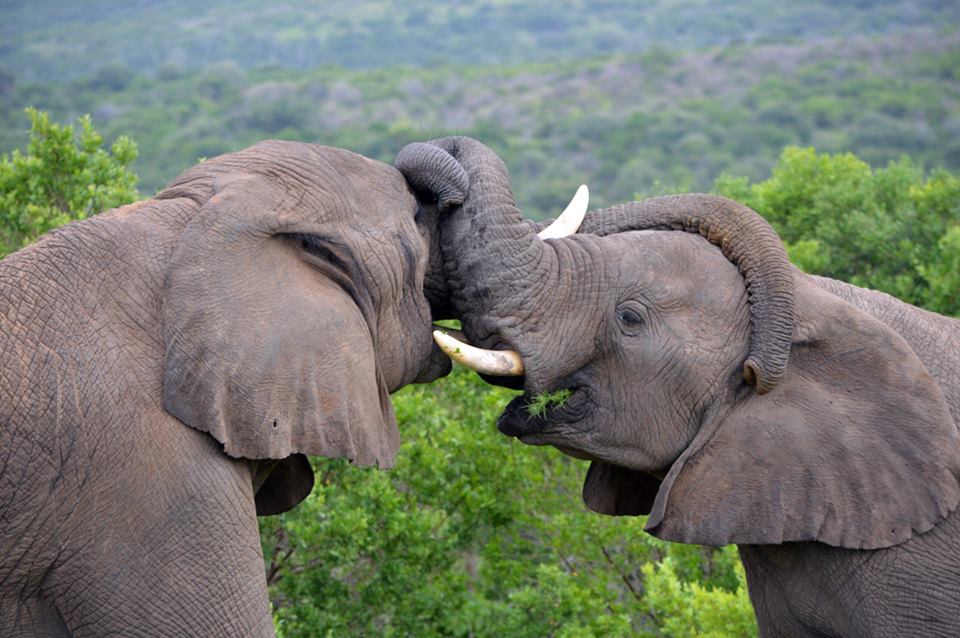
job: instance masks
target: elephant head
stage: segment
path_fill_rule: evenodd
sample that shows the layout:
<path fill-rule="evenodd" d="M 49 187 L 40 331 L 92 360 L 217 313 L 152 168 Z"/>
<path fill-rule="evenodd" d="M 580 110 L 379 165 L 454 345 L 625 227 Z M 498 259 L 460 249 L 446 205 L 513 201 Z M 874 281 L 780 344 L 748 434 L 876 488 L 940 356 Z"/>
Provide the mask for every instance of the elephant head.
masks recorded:
<path fill-rule="evenodd" d="M 882 322 L 821 288 L 789 264 L 778 236 L 760 216 L 734 201 L 700 194 L 655 198 L 589 214 L 579 235 L 542 240 L 515 206 L 503 163 L 480 143 L 464 138 L 448 138 L 406 148 L 397 164 L 416 187 L 432 189 L 452 157 L 468 173 L 469 187 L 464 203 L 441 221 L 441 244 L 453 305 L 469 340 L 481 348 L 516 352 L 525 373 L 511 382 L 525 392 L 509 404 L 497 423 L 500 431 L 533 445 L 549 445 L 592 462 L 583 487 L 587 506 L 608 514 L 650 514 L 646 529 L 664 539 L 703 544 L 765 544 L 812 540 L 849 548 L 884 548 L 928 530 L 960 502 L 960 440 L 940 387 L 905 340 Z M 544 412 L 531 405 L 559 390 L 566 396 Z"/>
<path fill-rule="evenodd" d="M 449 371 L 450 363 L 431 340 L 431 314 L 443 315 L 447 291 L 430 248 L 436 244 L 437 205 L 419 202 L 398 169 L 343 150 L 305 143 L 266 142 L 209 160 L 186 171 L 155 197 L 65 226 L 0 261 L 0 567 L 0 627 L 18 635 L 181 635 L 273 636 L 256 515 L 284 512 L 308 495 L 314 480 L 306 455 L 344 457 L 362 465 L 391 466 L 400 441 L 389 393 L 408 383 L 431 380 Z"/>
<path fill-rule="evenodd" d="M 443 279 L 430 274 L 430 247 L 436 244 L 436 206 L 420 204 L 398 170 L 352 153 L 314 144 L 266 142 L 204 162 L 186 171 L 155 197 L 65 226 L 0 261 L 0 567 L 0 626 L 17 635 L 179 635 L 268 636 L 273 634 L 256 516 L 289 510 L 310 492 L 314 476 L 305 455 L 345 457 L 360 465 L 391 466 L 400 441 L 389 393 L 410 382 L 434 380 L 451 366 L 431 339 L 431 315 L 446 303 Z"/>
<path fill-rule="evenodd" d="M 166 410 L 190 426 L 213 435 L 231 456 L 255 459 L 286 459 L 270 476 L 292 486 L 292 490 L 267 482 L 257 494 L 260 513 L 283 511 L 303 498 L 313 482 L 303 454 L 350 458 L 358 464 L 390 466 L 400 442 L 389 393 L 411 382 L 432 380 L 450 369 L 430 340 L 431 312 L 426 293 L 439 305 L 445 298 L 428 274 L 430 244 L 435 241 L 435 212 L 423 209 L 395 168 L 340 149 L 290 142 L 265 142 L 240 152 L 214 158 L 186 171 L 145 207 L 186 200 L 191 210 L 165 266 L 162 303 L 163 403 Z"/>

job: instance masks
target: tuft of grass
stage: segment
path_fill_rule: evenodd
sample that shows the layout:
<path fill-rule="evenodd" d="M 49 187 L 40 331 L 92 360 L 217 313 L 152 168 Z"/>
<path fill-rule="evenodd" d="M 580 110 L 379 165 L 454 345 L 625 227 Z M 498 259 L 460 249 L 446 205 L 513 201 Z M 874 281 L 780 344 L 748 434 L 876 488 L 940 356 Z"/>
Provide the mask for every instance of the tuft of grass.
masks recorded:
<path fill-rule="evenodd" d="M 539 394 L 525 406 L 531 418 L 543 417 L 549 409 L 560 407 L 565 404 L 573 393 L 573 389 L 565 388 L 551 392 L 544 392 Z"/>

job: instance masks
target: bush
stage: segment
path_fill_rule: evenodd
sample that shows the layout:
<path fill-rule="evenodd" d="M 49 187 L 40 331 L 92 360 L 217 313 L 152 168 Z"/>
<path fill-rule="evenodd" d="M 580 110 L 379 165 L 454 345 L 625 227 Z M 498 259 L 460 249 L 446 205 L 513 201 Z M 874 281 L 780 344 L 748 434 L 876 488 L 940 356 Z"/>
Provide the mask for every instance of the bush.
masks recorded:
<path fill-rule="evenodd" d="M 960 312 L 955 248 L 960 224 L 960 177 L 940 169 L 927 176 L 922 167 L 905 157 L 876 170 L 851 153 L 830 155 L 816 152 L 813 148 L 786 148 L 768 180 L 751 185 L 747 180 L 723 176 L 715 182 L 714 191 L 745 203 L 768 219 L 784 240 L 792 260 L 804 271 L 839 279 L 861 286 L 885 291 L 905 301 L 947 314 Z"/>
<path fill-rule="evenodd" d="M 727 622 L 742 636 L 754 625 L 734 547 L 722 550 L 661 542 L 642 531 L 644 519 L 606 517 L 586 512 L 579 500 L 585 464 L 551 449 L 531 449 L 498 433 L 492 424 L 512 393 L 485 385 L 474 375 L 458 368 L 450 377 L 429 386 L 409 386 L 393 396 L 403 440 L 396 468 L 388 471 L 355 467 L 343 461 L 314 459 L 318 485 L 304 503 L 280 517 L 260 520 L 277 626 L 286 636 L 510 636 L 587 638 L 613 636 L 678 636 L 682 626 L 719 635 Z M 669 576 L 673 594 L 668 599 L 662 590 Z M 693 605 L 694 615 L 679 611 Z"/>
<path fill-rule="evenodd" d="M 109 152 L 102 147 L 103 139 L 94 129 L 88 115 L 80 119 L 79 133 L 71 126 L 60 126 L 51 122 L 47 114 L 33 109 L 26 109 L 31 122 L 30 140 L 25 155 L 15 150 L 12 155 L 0 157 L 0 257 L 27 245 L 48 231 L 70 221 L 83 218 L 137 199 L 136 176 L 126 168 L 137 158 L 137 148 L 133 141 L 122 135 L 113 144 Z"/>

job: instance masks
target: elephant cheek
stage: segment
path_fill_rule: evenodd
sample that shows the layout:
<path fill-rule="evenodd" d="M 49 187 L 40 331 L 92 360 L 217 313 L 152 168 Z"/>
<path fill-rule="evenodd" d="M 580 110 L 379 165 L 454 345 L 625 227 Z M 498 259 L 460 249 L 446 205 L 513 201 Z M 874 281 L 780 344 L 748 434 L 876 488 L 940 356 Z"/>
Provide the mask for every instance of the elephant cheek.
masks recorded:
<path fill-rule="evenodd" d="M 444 376 L 450 372 L 451 366 L 448 359 L 433 342 L 432 334 L 431 311 L 424 295 L 404 295 L 405 299 L 397 311 L 389 313 L 379 321 L 375 344 L 380 369 L 389 392 L 394 392 L 408 384 L 429 382 Z M 406 289 L 418 289 L 416 281 L 408 280 Z"/>

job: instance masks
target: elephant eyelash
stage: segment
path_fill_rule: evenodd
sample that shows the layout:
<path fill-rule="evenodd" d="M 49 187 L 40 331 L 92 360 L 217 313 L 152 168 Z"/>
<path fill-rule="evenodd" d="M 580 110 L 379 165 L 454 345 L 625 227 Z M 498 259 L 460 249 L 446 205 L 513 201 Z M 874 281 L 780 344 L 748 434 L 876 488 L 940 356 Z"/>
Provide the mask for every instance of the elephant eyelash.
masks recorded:
<path fill-rule="evenodd" d="M 331 265 L 352 279 L 356 273 L 355 262 L 351 251 L 346 247 L 328 238 L 309 234 L 298 234 L 286 235 L 291 239 L 297 242 L 303 250 Z"/>
<path fill-rule="evenodd" d="M 628 303 L 618 307 L 616 311 L 616 318 L 621 330 L 626 334 L 633 336 L 640 334 L 646 326 L 648 318 L 646 308 L 636 303 Z"/>

